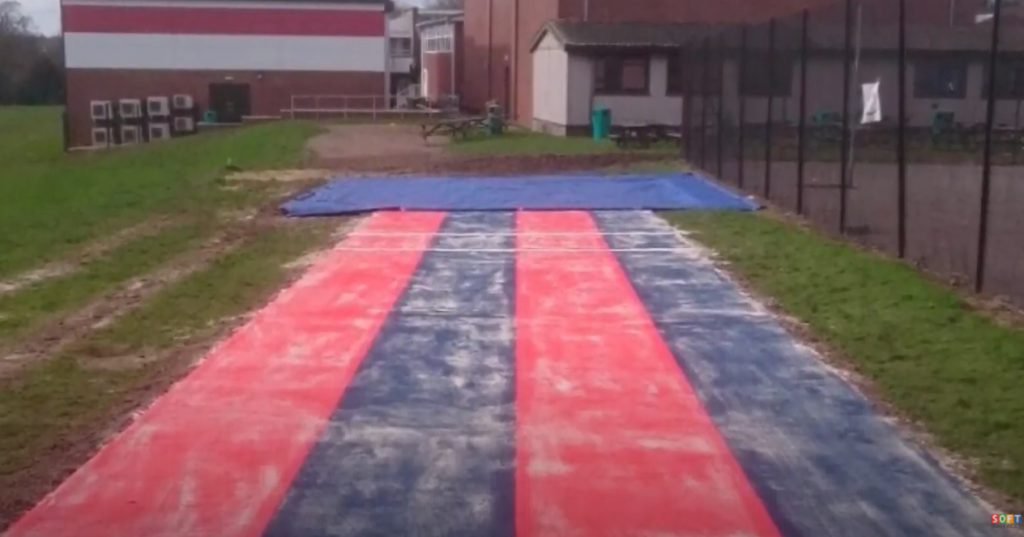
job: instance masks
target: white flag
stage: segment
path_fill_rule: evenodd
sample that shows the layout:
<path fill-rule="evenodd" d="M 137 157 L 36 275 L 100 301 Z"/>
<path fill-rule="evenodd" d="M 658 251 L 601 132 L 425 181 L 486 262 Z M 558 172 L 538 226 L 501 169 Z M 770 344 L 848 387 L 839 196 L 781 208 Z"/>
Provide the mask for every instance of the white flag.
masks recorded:
<path fill-rule="evenodd" d="M 861 122 L 863 124 L 880 122 L 882 118 L 879 89 L 880 85 L 880 80 L 872 83 L 862 84 L 863 108 L 863 112 Z"/>

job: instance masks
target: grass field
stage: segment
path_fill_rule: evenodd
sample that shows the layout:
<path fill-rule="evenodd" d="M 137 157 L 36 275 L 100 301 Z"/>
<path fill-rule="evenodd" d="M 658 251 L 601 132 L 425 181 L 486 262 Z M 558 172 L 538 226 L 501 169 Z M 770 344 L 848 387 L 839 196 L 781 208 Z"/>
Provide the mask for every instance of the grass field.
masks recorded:
<path fill-rule="evenodd" d="M 622 152 L 609 140 L 594 140 L 588 137 L 565 137 L 520 130 L 511 130 L 500 136 L 481 134 L 464 139 L 457 138 L 445 148 L 451 153 L 469 156 L 506 155 L 573 155 L 616 152 Z M 679 152 L 678 146 L 668 143 L 654 145 L 649 149 L 636 152 L 658 154 Z"/>
<path fill-rule="evenodd" d="M 0 384 L 0 530 L 16 510 L 25 508 L 52 485 L 53 473 L 87 455 L 113 421 L 156 389 L 172 381 L 232 319 L 258 305 L 287 278 L 286 263 L 325 242 L 338 220 L 281 224 L 267 219 L 264 208 L 284 194 L 285 185 L 265 182 L 227 183 L 224 179 L 228 164 L 246 170 L 295 167 L 302 158 L 305 140 L 319 130 L 311 124 L 292 122 L 267 124 L 129 148 L 69 154 L 62 152 L 60 110 L 51 108 L 0 108 L 0 329 Z M 72 331 L 78 321 L 80 334 L 58 346 L 51 340 Z M 109 318 L 93 319 L 84 314 L 93 310 L 109 312 Z"/>
<path fill-rule="evenodd" d="M 909 417 L 925 426 L 941 445 L 975 461 L 982 482 L 1024 504 L 1024 372 L 1024 333 L 976 312 L 957 292 L 927 279 L 908 265 L 836 242 L 771 216 L 728 213 L 675 213 L 666 216 L 676 226 L 695 232 L 695 238 L 718 252 L 757 291 L 771 298 L 788 314 L 805 322 L 815 335 L 846 358 L 881 391 L 880 395 Z"/>

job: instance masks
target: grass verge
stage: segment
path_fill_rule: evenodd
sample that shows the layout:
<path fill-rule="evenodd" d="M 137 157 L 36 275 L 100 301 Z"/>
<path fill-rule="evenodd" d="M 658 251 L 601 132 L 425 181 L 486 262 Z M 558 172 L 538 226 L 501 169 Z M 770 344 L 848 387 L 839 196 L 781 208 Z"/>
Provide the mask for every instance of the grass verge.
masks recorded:
<path fill-rule="evenodd" d="M 324 241 L 330 227 L 338 223 L 331 220 L 326 222 L 297 223 L 290 227 L 276 228 L 216 260 L 208 267 L 159 292 L 132 314 L 105 328 L 91 333 L 71 349 L 70 354 L 83 360 L 92 357 L 116 356 L 167 349 L 207 330 L 218 321 L 243 313 L 260 297 L 283 281 L 286 273 L 284 263 Z"/>
<path fill-rule="evenodd" d="M 67 275 L 43 281 L 8 295 L 0 296 L 0 342 L 17 335 L 40 319 L 80 306 L 116 285 L 157 268 L 178 254 L 185 252 L 209 232 L 207 225 L 191 224 L 165 229 L 155 234 L 138 238 L 121 246 Z"/>
<path fill-rule="evenodd" d="M 134 365 L 115 368 L 91 367 L 88 360 L 120 353 L 166 350 L 198 336 L 200 340 L 211 335 L 206 330 L 218 320 L 246 312 L 280 285 L 288 274 L 285 264 L 320 242 L 327 234 L 322 224 L 317 228 L 301 227 L 273 229 L 252 239 L 200 271 L 165 289 L 132 314 L 93 334 L 85 341 L 73 346 L 54 359 L 38 363 L 0 390 L 0 489 L 19 485 L 9 480 L 19 471 L 31 465 L 40 455 L 76 441 L 74 436 L 84 428 L 101 428 L 110 422 L 111 412 L 136 396 L 141 386 L 170 383 L 173 379 L 159 377 L 168 365 L 162 360 L 140 361 Z M 194 356 L 181 356 L 186 361 Z"/>
<path fill-rule="evenodd" d="M 623 150 L 617 148 L 615 144 L 608 140 L 596 141 L 588 137 L 563 137 L 533 132 L 513 130 L 497 136 L 484 133 L 476 134 L 465 139 L 456 138 L 449 144 L 445 146 L 447 151 L 456 154 L 469 156 L 530 155 L 568 155 L 619 152 Z M 677 145 L 667 144 L 658 144 L 647 150 L 633 152 L 658 154 L 668 152 L 678 152 Z"/>
<path fill-rule="evenodd" d="M 931 281 L 907 265 L 829 239 L 801 227 L 764 215 L 689 212 L 664 215 L 672 224 L 695 233 L 695 238 L 718 252 L 757 291 L 773 298 L 782 310 L 806 323 L 817 337 L 851 361 L 853 366 L 880 390 L 880 395 L 906 416 L 924 425 L 942 446 L 972 459 L 981 482 L 1021 503 L 1024 499 L 1024 372 L 1024 333 L 975 312 L 957 292 Z"/>

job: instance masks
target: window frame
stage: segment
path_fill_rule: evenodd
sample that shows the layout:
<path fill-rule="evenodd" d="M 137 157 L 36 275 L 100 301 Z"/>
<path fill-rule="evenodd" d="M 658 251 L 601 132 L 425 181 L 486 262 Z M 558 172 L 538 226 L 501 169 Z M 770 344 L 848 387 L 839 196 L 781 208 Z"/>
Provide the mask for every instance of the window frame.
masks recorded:
<path fill-rule="evenodd" d="M 392 56 L 411 56 L 413 53 L 412 38 L 404 37 L 389 37 L 389 47 Z M 395 46 L 396 42 L 400 42 L 404 43 L 404 47 Z"/>
<path fill-rule="evenodd" d="M 1013 58 L 1000 58 L 997 63 L 995 100 L 1024 100 L 1024 57 L 1015 57 Z M 990 67 L 986 61 L 984 72 L 981 99 L 986 101 L 989 96 Z"/>
<path fill-rule="evenodd" d="M 649 54 L 631 53 L 600 54 L 594 58 L 594 71 L 592 79 L 595 95 L 624 96 L 649 96 L 651 92 L 650 84 L 651 72 L 651 58 Z M 642 63 L 643 67 L 643 88 L 627 89 L 623 87 L 623 74 L 629 62 Z M 609 67 L 613 70 L 609 78 Z"/>
<path fill-rule="evenodd" d="M 928 56 L 915 58 L 913 62 L 914 73 L 913 78 L 913 98 L 931 100 L 963 100 L 967 98 L 969 78 L 969 61 L 966 57 Z M 933 69 L 936 67 L 947 69 L 955 69 L 958 73 L 961 84 L 958 91 L 950 92 L 944 92 L 929 86 L 931 81 L 926 78 L 935 78 L 934 76 L 927 77 L 922 73 L 929 73 L 929 68 Z"/>

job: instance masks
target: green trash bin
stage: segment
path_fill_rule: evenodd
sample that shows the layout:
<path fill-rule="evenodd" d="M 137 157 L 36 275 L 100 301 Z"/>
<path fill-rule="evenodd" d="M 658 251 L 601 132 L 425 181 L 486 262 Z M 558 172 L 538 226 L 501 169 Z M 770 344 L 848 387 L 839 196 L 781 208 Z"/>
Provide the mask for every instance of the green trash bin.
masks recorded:
<path fill-rule="evenodd" d="M 204 123 L 217 123 L 217 115 L 216 111 L 212 110 L 206 110 L 201 118 Z"/>
<path fill-rule="evenodd" d="M 609 108 L 602 107 L 593 109 L 592 114 L 592 135 L 594 140 L 603 140 L 608 138 L 610 132 L 611 122 L 611 112 Z"/>

